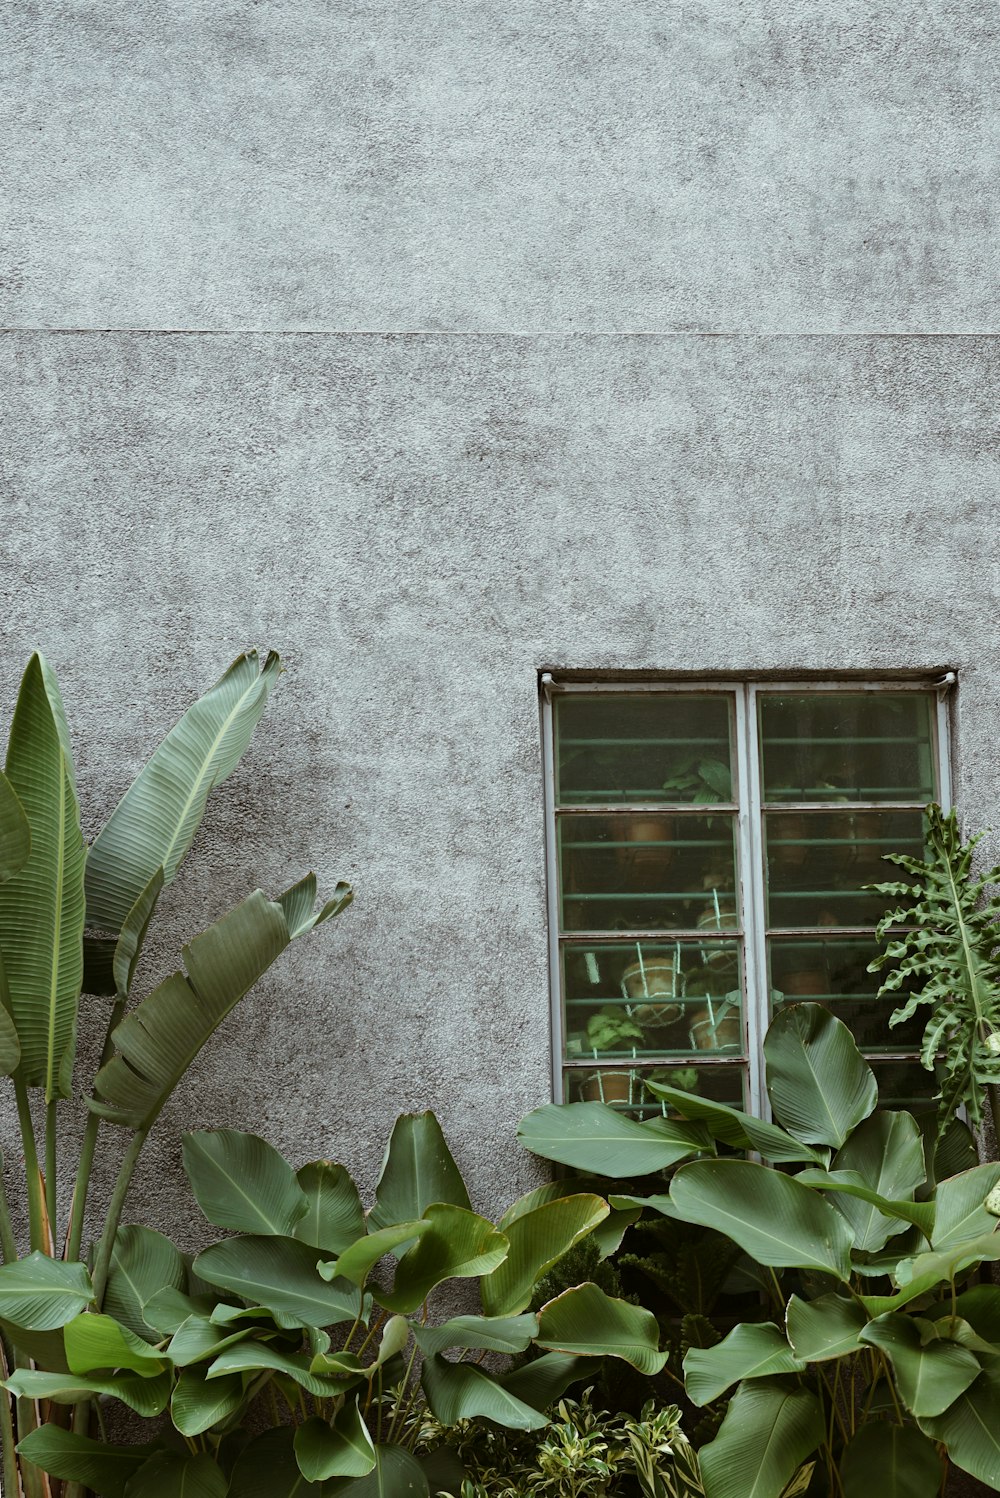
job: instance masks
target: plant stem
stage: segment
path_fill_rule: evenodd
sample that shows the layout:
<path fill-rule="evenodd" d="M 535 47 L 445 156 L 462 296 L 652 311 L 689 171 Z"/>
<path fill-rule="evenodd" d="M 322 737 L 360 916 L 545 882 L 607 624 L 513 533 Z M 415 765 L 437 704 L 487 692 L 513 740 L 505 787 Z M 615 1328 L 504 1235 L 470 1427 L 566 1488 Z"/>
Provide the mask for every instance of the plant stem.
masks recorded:
<path fill-rule="evenodd" d="M 30 1232 L 30 1247 L 51 1254 L 51 1243 L 46 1243 L 45 1219 L 46 1215 L 33 1125 L 27 1089 L 22 1077 L 15 1074 L 14 1080 L 16 1101 L 24 1153 Z"/>
<path fill-rule="evenodd" d="M 16 1441 L 12 1403 L 12 1398 L 5 1389 L 0 1389 L 0 1446 L 2 1446 L 2 1457 L 3 1491 L 16 1496 L 19 1492 L 18 1465 L 15 1449 Z M 0 1373 L 5 1380 L 11 1374 L 5 1350 L 0 1343 Z"/>
<path fill-rule="evenodd" d="M 146 1139 L 148 1131 L 148 1126 L 139 1130 L 134 1134 L 122 1163 L 110 1201 L 103 1231 L 96 1250 L 93 1278 L 96 1306 L 101 1309 L 111 1263 L 111 1259 L 124 1204 L 138 1158 Z"/>
<path fill-rule="evenodd" d="M 0 1155 L 0 1249 L 4 1263 L 13 1262 L 17 1257 L 17 1250 L 13 1232 L 5 1183 L 3 1173 L 3 1161 Z"/>
<path fill-rule="evenodd" d="M 46 1205 L 53 1257 L 56 1251 L 55 1246 L 58 1240 L 57 1223 L 58 1108 L 58 1103 L 55 1098 L 47 1103 L 45 1129 L 45 1156 L 46 1160 L 45 1179 Z"/>
<path fill-rule="evenodd" d="M 87 1196 L 101 1120 L 98 1114 L 90 1111 L 83 1136 L 71 1209 L 66 1255 L 67 1261 L 74 1261 L 79 1258 L 82 1242 Z M 115 1001 L 108 1023 L 100 1063 L 101 1067 L 110 1060 L 114 1050 L 112 1036 L 123 1016 L 127 1000 L 123 997 Z"/>

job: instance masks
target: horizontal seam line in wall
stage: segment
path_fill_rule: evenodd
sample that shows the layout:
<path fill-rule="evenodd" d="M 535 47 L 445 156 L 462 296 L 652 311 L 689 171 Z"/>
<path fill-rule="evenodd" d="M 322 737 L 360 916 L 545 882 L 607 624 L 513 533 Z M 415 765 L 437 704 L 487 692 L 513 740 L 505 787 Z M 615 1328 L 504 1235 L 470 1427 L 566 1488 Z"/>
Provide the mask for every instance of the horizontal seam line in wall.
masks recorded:
<path fill-rule="evenodd" d="M 829 331 L 824 332 L 607 329 L 554 329 L 486 330 L 410 328 L 312 328 L 294 329 L 259 327 L 224 328 L 111 326 L 103 327 L 64 327 L 40 325 L 0 325 L 0 334 L 41 333 L 63 336 L 121 334 L 172 337 L 242 337 L 246 336 L 351 338 L 356 337 L 451 337 L 472 339 L 593 338 L 642 338 L 668 340 L 714 339 L 755 341 L 854 340 L 895 340 L 991 339 L 1000 337 L 1000 330 L 914 332 L 909 330 Z"/>

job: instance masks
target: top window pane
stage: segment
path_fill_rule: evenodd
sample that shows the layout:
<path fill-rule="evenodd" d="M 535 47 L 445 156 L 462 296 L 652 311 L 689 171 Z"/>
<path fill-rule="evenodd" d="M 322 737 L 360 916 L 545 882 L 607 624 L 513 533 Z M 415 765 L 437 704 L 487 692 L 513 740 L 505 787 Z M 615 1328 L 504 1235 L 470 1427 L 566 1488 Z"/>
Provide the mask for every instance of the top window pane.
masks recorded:
<path fill-rule="evenodd" d="M 759 699 L 763 791 L 765 801 L 778 804 L 798 801 L 837 802 L 925 802 L 934 798 L 936 780 L 933 742 L 933 700 L 929 693 L 816 693 L 805 695 L 762 695 Z"/>
<path fill-rule="evenodd" d="M 559 805 L 623 804 L 636 803 L 710 804 L 733 801 L 731 737 L 731 697 L 719 695 L 692 696 L 672 693 L 634 693 L 629 695 L 567 696 L 556 699 L 557 796 Z"/>

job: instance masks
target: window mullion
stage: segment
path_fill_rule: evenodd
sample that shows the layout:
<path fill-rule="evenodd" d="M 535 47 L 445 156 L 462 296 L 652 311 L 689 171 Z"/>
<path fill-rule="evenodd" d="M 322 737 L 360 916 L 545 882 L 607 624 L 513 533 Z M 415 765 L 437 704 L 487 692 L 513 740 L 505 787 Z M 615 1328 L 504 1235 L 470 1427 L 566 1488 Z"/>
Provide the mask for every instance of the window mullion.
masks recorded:
<path fill-rule="evenodd" d="M 563 1102 L 563 1058 L 565 1047 L 561 982 L 558 857 L 555 809 L 556 793 L 554 730 L 554 716 L 551 694 L 544 686 L 540 698 L 543 760 L 544 837 L 549 950 L 549 977 L 552 1095 L 556 1102 Z"/>
<path fill-rule="evenodd" d="M 745 962 L 747 1004 L 750 1111 L 761 1117 L 770 1116 L 764 1074 L 763 1042 L 769 1018 L 769 995 L 765 930 L 766 891 L 764 885 L 764 867 L 757 716 L 756 685 L 748 682 L 737 697 L 737 719 L 740 771 L 744 791 L 739 821 L 746 941 Z"/>

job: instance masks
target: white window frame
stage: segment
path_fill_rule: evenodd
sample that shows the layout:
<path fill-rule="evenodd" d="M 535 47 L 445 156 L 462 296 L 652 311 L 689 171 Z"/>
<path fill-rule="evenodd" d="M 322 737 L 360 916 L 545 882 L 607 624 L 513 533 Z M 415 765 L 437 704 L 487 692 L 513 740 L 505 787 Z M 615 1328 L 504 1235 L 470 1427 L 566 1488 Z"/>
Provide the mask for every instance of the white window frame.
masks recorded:
<path fill-rule="evenodd" d="M 552 1091 L 555 1102 L 564 1102 L 564 1015 L 561 985 L 562 941 L 578 939 L 560 934 L 559 886 L 556 823 L 556 777 L 553 699 L 555 695 L 642 694 L 720 694 L 735 700 L 735 737 L 732 768 L 738 792 L 736 802 L 712 808 L 717 812 L 736 810 L 736 861 L 743 940 L 744 1017 L 747 1028 L 748 1110 L 760 1117 L 768 1117 L 764 1072 L 763 1042 L 768 1020 L 769 997 L 763 843 L 764 804 L 759 779 L 758 696 L 848 692 L 936 694 L 934 751 L 940 803 L 946 813 L 952 806 L 950 693 L 956 681 L 954 672 L 944 670 L 926 676 L 809 678 L 736 677 L 724 679 L 688 677 L 629 677 L 589 679 L 582 675 L 561 678 L 551 671 L 540 672 L 540 683 L 551 1031 Z M 879 1061 L 912 1060 L 916 1053 L 911 1049 L 879 1054 Z M 899 808 L 897 803 L 855 803 L 859 810 L 888 811 Z M 659 803 L 616 805 L 603 810 L 622 812 L 659 807 Z M 829 810 L 829 803 L 796 803 L 796 810 Z M 727 1058 L 711 1064 L 743 1067 L 744 1063 Z"/>

